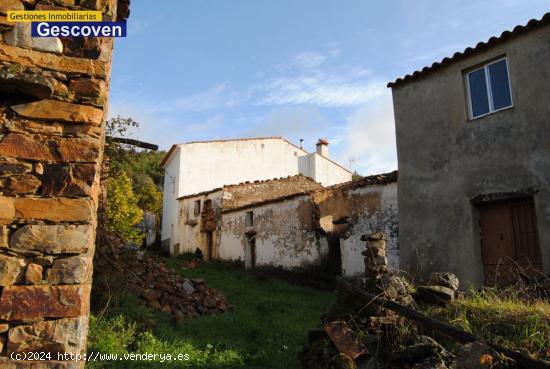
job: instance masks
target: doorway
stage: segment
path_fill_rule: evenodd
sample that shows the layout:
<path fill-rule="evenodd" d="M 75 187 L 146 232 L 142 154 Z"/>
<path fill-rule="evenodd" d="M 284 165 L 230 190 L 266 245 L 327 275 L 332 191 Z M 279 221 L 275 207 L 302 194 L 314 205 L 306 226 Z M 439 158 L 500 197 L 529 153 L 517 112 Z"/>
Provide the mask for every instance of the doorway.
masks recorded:
<path fill-rule="evenodd" d="M 328 241 L 329 250 L 328 255 L 328 269 L 330 274 L 336 276 L 342 276 L 342 260 L 341 251 L 340 238 L 335 236 L 329 236 Z"/>
<path fill-rule="evenodd" d="M 536 215 L 533 198 L 526 198 L 517 200 L 503 201 L 479 207 L 479 216 L 482 255 L 484 270 L 485 283 L 490 285 L 497 284 L 509 284 L 517 282 L 518 276 L 530 278 L 542 276 L 542 261 L 536 221 Z"/>
<path fill-rule="evenodd" d="M 207 260 L 212 260 L 213 256 L 213 232 L 209 232 L 211 231 L 207 232 L 206 231 L 207 247 Z"/>
<path fill-rule="evenodd" d="M 246 240 L 245 259 L 245 268 L 248 269 L 254 268 L 256 265 L 256 240 L 254 235 L 250 235 L 252 236 L 247 236 Z"/>

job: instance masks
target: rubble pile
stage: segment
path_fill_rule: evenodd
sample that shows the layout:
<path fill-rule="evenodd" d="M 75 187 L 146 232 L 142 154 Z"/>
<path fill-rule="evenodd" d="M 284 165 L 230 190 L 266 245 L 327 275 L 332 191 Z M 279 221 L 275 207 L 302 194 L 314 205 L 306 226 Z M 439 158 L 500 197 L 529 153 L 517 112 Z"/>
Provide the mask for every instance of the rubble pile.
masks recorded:
<path fill-rule="evenodd" d="M 437 341 L 441 336 L 434 336 L 432 331 L 418 327 L 390 309 L 365 301 L 358 301 L 357 296 L 340 287 L 337 301 L 329 313 L 323 317 L 323 330 L 310 331 L 308 342 L 300 358 L 303 369 L 447 369 L 451 368 L 464 369 L 516 368 L 516 362 L 499 354 L 489 347 L 478 342 L 454 346 L 452 352 Z M 366 250 L 362 253 L 365 258 L 365 277 L 359 282 L 355 281 L 355 285 L 375 296 L 397 303 L 406 308 L 416 310 L 419 304 L 436 307 L 447 304 L 454 299 L 460 297 L 458 277 L 451 273 L 433 273 L 426 284 L 416 288 L 401 275 L 389 271 L 385 256 L 385 235 L 378 232 L 374 234 L 362 236 L 362 240 L 367 242 Z"/>
<path fill-rule="evenodd" d="M 183 322 L 199 316 L 221 313 L 234 307 L 229 305 L 225 297 L 220 291 L 210 288 L 200 279 L 184 279 L 160 262 L 131 247 L 125 246 L 119 238 L 114 234 L 101 231 L 97 241 L 102 243 L 98 248 L 96 263 L 110 268 L 109 273 L 116 275 L 117 281 L 138 295 L 146 304 L 154 309 L 171 314 L 177 323 Z M 114 267 L 119 273 L 113 272 Z M 96 267 L 96 273 L 100 273 Z"/>

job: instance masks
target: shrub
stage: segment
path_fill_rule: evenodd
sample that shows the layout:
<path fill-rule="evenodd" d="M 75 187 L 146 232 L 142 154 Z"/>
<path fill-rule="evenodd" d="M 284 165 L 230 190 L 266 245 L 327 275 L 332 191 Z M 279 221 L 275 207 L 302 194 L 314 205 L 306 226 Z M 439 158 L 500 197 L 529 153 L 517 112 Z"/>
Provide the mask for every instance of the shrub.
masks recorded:
<path fill-rule="evenodd" d="M 125 172 L 120 172 L 117 176 L 107 179 L 107 228 L 111 231 L 116 233 L 126 242 L 141 244 L 144 237 L 140 230 L 135 227 L 143 218 L 143 212 L 138 205 L 138 199 L 132 189 L 132 184 L 131 180 Z"/>

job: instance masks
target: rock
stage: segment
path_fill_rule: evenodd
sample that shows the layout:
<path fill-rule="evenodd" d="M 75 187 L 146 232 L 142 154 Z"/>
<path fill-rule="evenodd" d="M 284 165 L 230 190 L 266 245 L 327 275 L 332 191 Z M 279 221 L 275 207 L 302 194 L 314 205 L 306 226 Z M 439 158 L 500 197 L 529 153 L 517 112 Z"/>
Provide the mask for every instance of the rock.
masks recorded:
<path fill-rule="evenodd" d="M 44 168 L 42 164 L 40 163 L 36 163 L 34 166 L 34 172 L 39 175 L 42 175 L 44 172 Z"/>
<path fill-rule="evenodd" d="M 0 324 L 0 333 L 3 333 L 8 331 L 9 329 L 9 324 L 5 323 L 1 323 L 3 324 Z"/>
<path fill-rule="evenodd" d="M 454 273 L 450 273 L 435 272 L 430 275 L 429 282 L 430 285 L 440 286 L 449 288 L 456 292 L 459 290 L 459 280 Z"/>
<path fill-rule="evenodd" d="M 11 109 L 21 116 L 33 119 L 39 119 L 51 121 L 60 121 L 70 123 L 85 123 L 100 126 L 103 119 L 103 110 L 91 106 L 74 104 L 68 102 L 52 100 L 43 100 L 24 104 L 10 106 Z"/>
<path fill-rule="evenodd" d="M 195 292 L 196 290 L 191 281 L 186 279 L 182 284 L 182 288 L 185 292 L 187 294 L 191 294 Z"/>
<path fill-rule="evenodd" d="M 47 281 L 52 284 L 78 284 L 87 282 L 90 280 L 92 267 L 91 258 L 88 256 L 76 256 L 74 257 L 60 259 L 56 259 L 53 263 L 48 275 Z"/>
<path fill-rule="evenodd" d="M 426 358 L 431 357 L 437 356 L 440 350 L 438 346 L 433 344 L 420 343 L 406 348 L 393 354 L 391 358 L 392 362 L 402 363 L 406 363 L 410 364 L 418 362 Z"/>
<path fill-rule="evenodd" d="M 0 156 L 6 156 L 24 159 L 29 159 L 45 161 L 53 161 L 56 159 L 54 155 L 50 150 L 49 147 L 39 140 L 28 135 L 16 133 L 8 133 L 0 142 Z"/>
<path fill-rule="evenodd" d="M 7 178 L 1 186 L 0 184 L 0 188 L 3 188 L 4 191 L 15 194 L 33 194 L 37 191 L 41 184 L 41 182 L 38 178 L 31 174 L 25 174 L 23 175 L 15 176 Z"/>
<path fill-rule="evenodd" d="M 0 286 L 9 286 L 19 281 L 22 277 L 25 265 L 24 259 L 0 254 Z"/>
<path fill-rule="evenodd" d="M 438 286 L 419 286 L 417 290 L 415 297 L 416 298 L 426 303 L 433 304 L 444 305 L 448 303 L 454 299 L 455 293 L 452 289 L 446 287 Z"/>
<path fill-rule="evenodd" d="M 4 224 L 12 222 L 15 217 L 15 210 L 13 198 L 0 196 L 0 224 Z"/>
<path fill-rule="evenodd" d="M 26 225 L 18 229 L 12 236 L 10 242 L 10 248 L 24 251 L 28 250 L 43 252 L 47 254 L 72 253 L 83 253 L 87 251 L 90 246 L 92 246 L 93 230 L 90 225 L 67 225 L 60 224 L 56 225 Z"/>
<path fill-rule="evenodd" d="M 24 10 L 24 7 L 22 3 L 18 0 L 2 0 L 0 3 L 0 14 L 2 14 L 7 15 L 8 10 Z"/>
<path fill-rule="evenodd" d="M 456 365 L 456 369 L 489 369 L 493 367 L 491 360 L 498 358 L 498 354 L 488 346 L 478 342 L 470 343 L 461 346 L 457 354 Z M 486 362 L 483 362 L 482 357 L 486 357 Z"/>
<path fill-rule="evenodd" d="M 15 175 L 19 175 L 27 173 L 32 170 L 32 165 L 26 163 L 16 162 L 0 161 L 0 177 Z"/>
<path fill-rule="evenodd" d="M 69 221 L 81 221 L 90 222 L 94 216 L 95 210 L 93 202 L 87 198 L 38 198 L 22 197 L 14 199 L 15 212 L 16 218 L 23 219 L 34 219 L 47 220 L 56 222 Z"/>
<path fill-rule="evenodd" d="M 55 143 L 57 147 L 57 151 L 60 156 L 60 161 L 67 162 L 97 162 L 99 155 L 100 146 L 99 145 L 99 141 L 95 139 L 83 138 L 67 138 L 65 139 L 58 139 Z"/>
<path fill-rule="evenodd" d="M 42 265 L 32 263 L 27 266 L 27 269 L 25 275 L 25 281 L 30 284 L 36 284 L 41 282 L 43 274 L 42 275 L 43 270 Z"/>
<path fill-rule="evenodd" d="M 25 66 L 31 66 L 66 73 L 74 73 L 83 74 L 105 78 L 107 75 L 106 63 L 103 61 L 63 56 L 51 53 L 46 53 L 38 51 L 24 49 L 8 45 L 3 45 L 0 49 L 0 61 L 3 61 L 19 63 Z"/>
<path fill-rule="evenodd" d="M 1 336 L 0 337 L 0 351 L 1 353 L 4 349 L 4 348 L 6 341 L 5 337 Z"/>
<path fill-rule="evenodd" d="M 69 285 L 59 286 L 37 285 L 30 286 L 10 286 L 4 287 L 0 299 L 0 319 L 7 320 L 26 320 L 44 318 L 76 317 L 88 314 L 89 306 L 89 299 L 90 285 Z"/>
<path fill-rule="evenodd" d="M 99 105 L 103 105 L 105 101 L 105 97 L 106 85 L 105 81 L 97 79 L 87 78 L 78 78 L 70 81 L 69 86 L 70 91 L 74 93 L 76 98 L 90 101 Z"/>
<path fill-rule="evenodd" d="M 22 73 L 22 67 L 18 64 L 11 64 L 0 69 L 0 91 L 7 93 L 12 93 L 36 97 L 42 99 L 47 99 L 51 97 L 55 88 L 48 79 L 37 73 Z"/>
<path fill-rule="evenodd" d="M 48 196 L 92 196 L 92 188 L 95 178 L 97 166 L 94 164 L 72 164 L 54 164 L 46 165 L 42 180 L 43 184 L 41 190 L 41 195 Z"/>
<path fill-rule="evenodd" d="M 21 325 L 11 328 L 8 335 L 7 353 L 18 352 L 51 352 L 52 354 L 63 353 L 83 353 L 85 349 L 86 340 L 88 329 L 88 317 L 85 316 L 74 319 L 63 319 L 44 321 L 39 322 L 32 325 Z"/>
<path fill-rule="evenodd" d="M 0 248 L 5 248 L 9 247 L 9 231 L 6 225 L 0 225 Z"/>
<path fill-rule="evenodd" d="M 31 37 L 31 22 L 17 22 L 13 29 L 5 33 L 4 38 L 6 44 L 17 47 L 34 49 L 36 50 L 61 54 L 63 53 L 63 45 L 60 39 L 55 37 Z"/>

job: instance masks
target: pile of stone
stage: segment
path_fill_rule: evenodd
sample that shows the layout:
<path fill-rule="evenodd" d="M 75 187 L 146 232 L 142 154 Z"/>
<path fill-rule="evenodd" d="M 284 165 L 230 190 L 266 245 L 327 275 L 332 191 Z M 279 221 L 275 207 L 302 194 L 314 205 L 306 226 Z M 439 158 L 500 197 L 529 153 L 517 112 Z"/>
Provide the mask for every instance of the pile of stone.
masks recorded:
<path fill-rule="evenodd" d="M 126 287 L 138 295 L 151 308 L 171 314 L 178 324 L 199 316 L 222 313 L 234 306 L 229 305 L 225 297 L 220 291 L 210 288 L 200 279 L 188 279 L 182 278 L 174 271 L 166 267 L 164 263 L 158 261 L 130 247 L 126 247 L 116 235 L 101 231 L 98 243 L 97 264 L 107 264 L 121 273 L 115 273 L 118 280 Z"/>
<path fill-rule="evenodd" d="M 459 347 L 451 353 L 433 338 L 424 334 L 432 333 L 421 329 L 393 311 L 359 299 L 344 288 L 340 288 L 338 299 L 332 310 L 325 315 L 323 330 L 311 331 L 308 342 L 301 356 L 302 368 L 307 369 L 330 369 L 334 368 L 367 369 L 389 368 L 400 369 L 446 369 L 450 368 L 467 369 L 514 368 L 513 363 L 508 359 L 498 354 L 485 345 L 477 343 L 469 344 Z M 362 240 L 367 242 L 365 251 L 361 254 L 365 257 L 365 274 L 360 283 L 355 283 L 371 295 L 390 300 L 410 309 L 416 309 L 417 304 L 443 305 L 458 297 L 459 281 L 453 273 L 433 273 L 426 284 L 415 289 L 406 278 L 388 269 L 385 253 L 385 235 L 378 232 L 371 235 L 362 236 Z"/>

